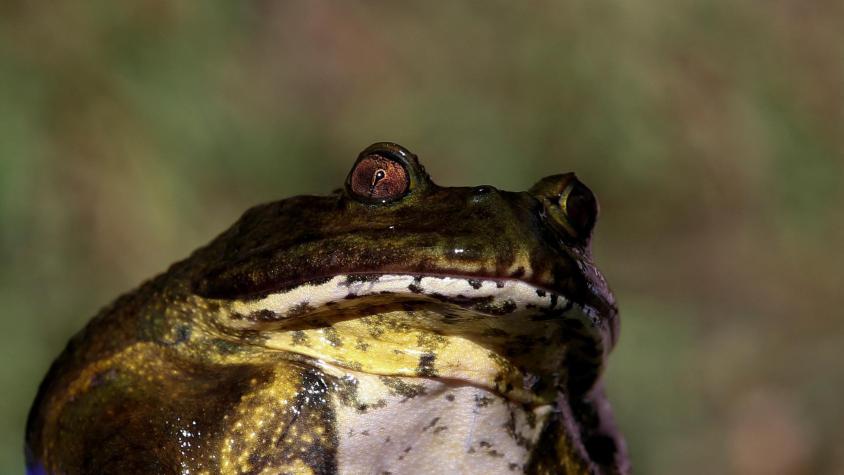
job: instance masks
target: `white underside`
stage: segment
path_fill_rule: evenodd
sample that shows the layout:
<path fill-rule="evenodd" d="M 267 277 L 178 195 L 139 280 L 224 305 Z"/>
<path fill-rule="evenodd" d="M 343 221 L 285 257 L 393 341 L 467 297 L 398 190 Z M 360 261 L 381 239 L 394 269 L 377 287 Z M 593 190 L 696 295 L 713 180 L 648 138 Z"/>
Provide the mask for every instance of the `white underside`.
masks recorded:
<path fill-rule="evenodd" d="M 338 473 L 351 474 L 429 474 L 453 473 L 468 474 L 522 473 L 530 455 L 524 443 L 535 444 L 551 411 L 548 405 L 529 408 L 478 387 L 427 379 L 400 378 L 410 384 L 424 385 L 425 394 L 407 398 L 401 395 L 391 395 L 384 399 L 387 389 L 375 375 L 356 374 L 361 399 L 372 404 L 377 400 L 366 401 L 366 393 L 373 393 L 382 405 L 362 412 L 336 401 L 339 443 L 338 452 Z M 529 410 L 536 415 L 533 428 L 527 422 Z"/>

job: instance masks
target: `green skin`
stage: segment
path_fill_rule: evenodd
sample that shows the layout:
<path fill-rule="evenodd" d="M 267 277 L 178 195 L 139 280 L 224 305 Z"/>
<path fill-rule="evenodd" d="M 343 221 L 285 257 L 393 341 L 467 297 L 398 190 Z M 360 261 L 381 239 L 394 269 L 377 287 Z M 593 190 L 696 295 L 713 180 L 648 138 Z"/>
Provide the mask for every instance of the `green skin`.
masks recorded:
<path fill-rule="evenodd" d="M 571 174 L 544 178 L 528 192 L 504 192 L 489 186 L 447 188 L 434 185 L 414 155 L 393 143 L 371 145 L 360 157 L 376 152 L 395 158 L 408 172 L 408 192 L 393 200 L 368 200 L 354 194 L 350 184 L 328 196 L 299 196 L 251 208 L 232 227 L 203 248 L 102 310 L 67 346 L 42 383 L 27 423 L 26 454 L 29 473 L 178 473 L 261 472 L 262 467 L 286 467 L 289 472 L 332 473 L 338 472 L 336 424 L 329 399 L 345 397 L 332 392 L 331 376 L 322 372 L 308 355 L 266 349 L 267 329 L 220 324 L 240 317 L 232 305 L 341 275 L 407 274 L 521 281 L 567 298 L 589 318 L 552 322 L 567 331 L 557 345 L 567 349 L 552 370 L 533 363 L 541 346 L 532 347 L 533 359 L 514 357 L 507 364 L 529 368 L 542 382 L 542 397 L 556 407 L 523 471 L 530 473 L 622 473 L 628 471 L 624 444 L 614 427 L 600 382 L 600 372 L 617 336 L 618 320 L 614 298 L 591 259 L 590 242 L 594 218 L 577 222 L 559 202 L 563 186 L 576 180 Z M 233 428 L 236 410 L 273 407 L 267 389 L 286 394 L 298 404 L 297 419 L 271 418 L 272 425 L 295 426 L 304 436 L 286 445 L 263 446 Z M 223 467 L 222 438 L 230 439 L 228 448 L 249 455 L 249 470 Z M 306 388 L 330 394 L 317 402 L 301 399 Z M 177 437 L 186 420 L 192 424 L 193 444 Z M 420 362 L 416 378 L 436 376 Z"/>

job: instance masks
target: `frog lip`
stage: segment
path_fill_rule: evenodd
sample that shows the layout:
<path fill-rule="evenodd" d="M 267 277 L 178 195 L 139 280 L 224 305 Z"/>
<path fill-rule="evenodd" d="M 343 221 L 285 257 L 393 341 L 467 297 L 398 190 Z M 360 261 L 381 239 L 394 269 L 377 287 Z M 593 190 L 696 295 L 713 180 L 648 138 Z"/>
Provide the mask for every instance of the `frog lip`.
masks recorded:
<path fill-rule="evenodd" d="M 522 310 L 534 310 L 559 316 L 571 309 L 573 302 L 561 294 L 518 279 L 506 278 L 493 278 L 432 274 L 372 273 L 342 274 L 305 281 L 281 291 L 250 300 L 249 307 L 270 310 L 274 315 L 273 319 L 284 320 L 304 315 L 311 310 L 333 305 L 339 302 L 377 295 L 406 295 L 454 304 L 467 310 L 495 316 L 502 316 Z"/>
<path fill-rule="evenodd" d="M 614 300 L 608 290 L 609 300 L 596 299 L 600 305 L 594 306 L 562 291 L 554 289 L 553 283 L 541 283 L 521 275 L 504 276 L 435 272 L 369 271 L 367 272 L 339 273 L 287 283 L 278 287 L 277 294 L 316 288 L 326 284 L 339 290 L 321 304 L 332 301 L 351 299 L 375 293 L 416 294 L 454 303 L 467 308 L 472 301 L 483 304 L 482 299 L 491 297 L 502 305 L 506 305 L 506 300 L 513 297 L 503 290 L 515 286 L 521 289 L 516 300 L 528 309 L 538 309 L 549 318 L 560 315 L 576 304 L 591 320 L 587 324 L 598 333 L 603 345 L 610 349 L 616 345 L 619 328 L 618 312 Z M 490 305 L 482 305 L 482 308 L 474 308 L 481 313 L 489 313 Z M 413 279 L 403 286 L 401 280 Z M 266 297 L 273 294 L 265 294 L 257 298 Z M 311 302 L 309 306 L 314 307 L 317 302 Z M 380 284 L 391 283 L 389 287 Z M 494 311 L 493 315 L 503 315 Z M 305 295 L 310 291 L 304 290 Z"/>
<path fill-rule="evenodd" d="M 474 312 L 496 316 L 502 316 L 518 311 L 539 314 L 538 318 L 550 319 L 561 316 L 574 306 L 580 307 L 588 320 L 584 324 L 607 351 L 615 345 L 618 328 L 618 318 L 614 306 L 608 309 L 595 309 L 562 293 L 520 278 L 431 273 L 375 272 L 337 274 L 309 279 L 280 286 L 278 290 L 241 300 L 246 307 L 239 314 L 249 320 L 266 322 L 287 320 L 305 315 L 316 309 L 367 296 L 392 294 L 423 298 L 453 304 Z"/>

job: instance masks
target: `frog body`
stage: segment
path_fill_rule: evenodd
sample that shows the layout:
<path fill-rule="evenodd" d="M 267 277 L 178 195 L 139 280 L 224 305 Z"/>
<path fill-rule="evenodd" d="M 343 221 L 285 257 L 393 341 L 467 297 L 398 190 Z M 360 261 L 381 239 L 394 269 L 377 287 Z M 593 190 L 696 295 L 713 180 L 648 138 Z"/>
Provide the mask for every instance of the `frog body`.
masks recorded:
<path fill-rule="evenodd" d="M 625 446 L 614 425 L 599 378 L 606 358 L 617 338 L 618 316 L 614 298 L 591 258 L 590 241 L 598 210 L 593 194 L 572 174 L 547 177 L 527 192 L 504 192 L 489 186 L 449 188 L 435 186 L 413 154 L 394 143 L 377 143 L 361 152 L 343 188 L 328 196 L 299 196 L 253 208 L 214 241 L 101 311 L 68 345 L 43 381 L 27 423 L 26 458 L 31 473 L 627 473 Z"/>

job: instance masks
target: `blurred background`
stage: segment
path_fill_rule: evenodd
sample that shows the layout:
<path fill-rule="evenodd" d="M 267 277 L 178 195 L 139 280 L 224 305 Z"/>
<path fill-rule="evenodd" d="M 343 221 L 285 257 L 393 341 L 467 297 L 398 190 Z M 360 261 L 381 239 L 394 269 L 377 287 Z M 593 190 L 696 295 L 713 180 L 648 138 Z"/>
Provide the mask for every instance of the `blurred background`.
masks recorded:
<path fill-rule="evenodd" d="M 21 473 L 24 420 L 40 380 L 65 343 L 100 307 L 220 233 L 250 205 L 302 193 L 325 193 L 340 186 L 358 151 L 374 141 L 395 140 L 417 153 L 436 181 L 444 185 L 489 185 L 523 191 L 541 176 L 573 170 L 600 196 L 603 210 L 594 245 L 596 259 L 613 286 L 622 308 L 622 335 L 607 371 L 607 385 L 638 474 L 776 474 L 844 473 L 844 320 L 842 314 L 844 251 L 844 3 L 839 0 L 715 0 L 464 2 L 326 2 L 111 0 L 36 2 L 0 2 L 0 361 L 0 473 Z"/>

